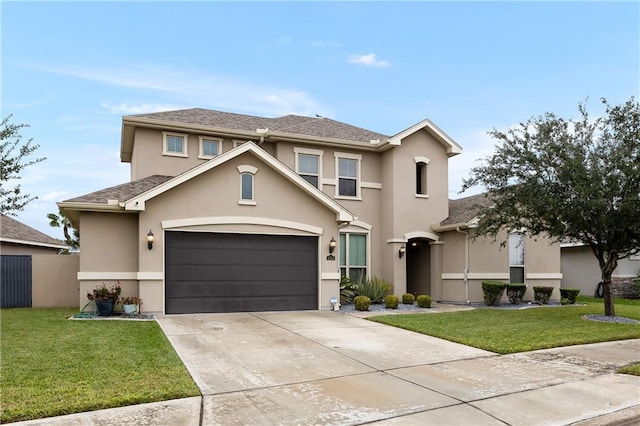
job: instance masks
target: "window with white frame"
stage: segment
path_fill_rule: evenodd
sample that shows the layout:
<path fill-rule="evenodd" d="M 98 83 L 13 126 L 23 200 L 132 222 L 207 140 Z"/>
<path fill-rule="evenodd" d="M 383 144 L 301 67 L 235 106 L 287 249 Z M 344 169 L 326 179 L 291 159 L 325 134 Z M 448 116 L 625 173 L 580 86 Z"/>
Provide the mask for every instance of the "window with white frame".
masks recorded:
<path fill-rule="evenodd" d="M 242 205 L 256 205 L 255 196 L 255 175 L 258 170 L 256 167 L 248 165 L 241 165 L 237 167 L 240 177 L 240 198 L 238 203 Z"/>
<path fill-rule="evenodd" d="M 509 256 L 510 278 L 510 283 L 525 283 L 525 277 L 524 270 L 525 264 L 524 260 L 525 254 L 525 245 L 524 234 L 518 233 L 509 233 Z"/>
<path fill-rule="evenodd" d="M 337 178 L 336 193 L 336 197 L 360 198 L 360 175 L 361 155 L 341 153 L 335 153 L 336 161 Z"/>
<path fill-rule="evenodd" d="M 415 157 L 414 160 L 416 164 L 416 189 L 415 193 L 417 197 L 421 197 L 425 198 L 428 196 L 427 187 L 427 166 L 431 160 L 425 157 Z"/>
<path fill-rule="evenodd" d="M 199 158 L 205 159 L 209 159 L 219 155 L 220 151 L 220 146 L 221 142 L 220 139 L 210 138 L 201 136 L 199 139 Z"/>
<path fill-rule="evenodd" d="M 340 256 L 340 268 L 341 276 L 346 276 L 353 280 L 367 276 L 367 234 L 355 233 L 341 233 L 339 246 Z"/>
<path fill-rule="evenodd" d="M 188 134 L 167 132 L 163 132 L 163 155 L 177 156 L 186 157 L 188 156 L 187 146 Z"/>
<path fill-rule="evenodd" d="M 295 156 L 295 164 L 296 172 L 304 179 L 313 185 L 317 188 L 321 188 L 321 181 L 322 159 L 323 151 L 303 148 L 294 148 Z"/>

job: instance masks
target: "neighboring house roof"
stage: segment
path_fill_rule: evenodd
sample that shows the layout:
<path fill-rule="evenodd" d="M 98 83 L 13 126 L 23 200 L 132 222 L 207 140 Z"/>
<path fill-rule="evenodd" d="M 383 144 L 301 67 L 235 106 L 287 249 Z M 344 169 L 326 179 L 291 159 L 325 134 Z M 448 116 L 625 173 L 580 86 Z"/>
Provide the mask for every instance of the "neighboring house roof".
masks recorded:
<path fill-rule="evenodd" d="M 490 205 L 491 201 L 486 193 L 475 195 L 454 200 L 449 200 L 449 214 L 448 218 L 442 221 L 439 225 L 433 226 L 433 229 L 438 232 L 454 229 L 458 227 L 470 227 L 477 218 L 479 210 Z"/>
<path fill-rule="evenodd" d="M 175 177 L 156 175 L 102 190 L 58 203 L 59 207 L 64 210 L 72 221 L 77 221 L 79 211 L 145 211 L 145 202 L 193 178 L 238 156 L 248 152 L 252 153 L 294 184 L 331 210 L 335 212 L 338 222 L 352 222 L 357 218 L 332 198 L 309 183 L 296 173 L 252 142 L 247 142 Z"/>
<path fill-rule="evenodd" d="M 66 249 L 69 247 L 63 242 L 51 237 L 12 218 L 5 215 L 0 215 L 0 241 L 8 243 L 60 249 Z"/>
<path fill-rule="evenodd" d="M 463 149 L 432 122 L 426 119 L 393 136 L 387 135 L 323 117 L 310 117 L 293 115 L 271 118 L 224 112 L 199 108 L 181 110 L 124 116 L 122 129 L 121 152 L 121 160 L 127 162 L 131 161 L 134 137 L 136 126 L 161 128 L 167 130 L 172 127 L 177 130 L 182 129 L 190 129 L 194 131 L 217 133 L 231 137 L 244 138 L 255 141 L 268 139 L 277 140 L 306 140 L 316 143 L 322 142 L 331 144 L 346 145 L 369 149 L 387 149 L 394 145 L 400 145 L 403 138 L 424 129 L 446 147 L 449 157 L 461 153 Z"/>

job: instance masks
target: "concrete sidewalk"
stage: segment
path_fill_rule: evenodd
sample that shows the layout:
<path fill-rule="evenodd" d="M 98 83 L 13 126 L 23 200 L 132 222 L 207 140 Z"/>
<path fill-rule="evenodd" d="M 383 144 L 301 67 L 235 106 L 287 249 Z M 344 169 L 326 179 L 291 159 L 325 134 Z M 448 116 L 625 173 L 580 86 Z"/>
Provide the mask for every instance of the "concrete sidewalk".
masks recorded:
<path fill-rule="evenodd" d="M 21 423 L 27 425 L 117 425 L 131 423 L 139 425 L 172 425 L 373 424 L 422 425 L 426 424 L 499 425 L 578 424 L 583 425 L 640 424 L 640 377 L 616 374 L 616 367 L 640 361 L 640 339 L 576 346 L 502 356 L 435 338 L 371 322 L 355 316 L 329 312 L 293 312 L 179 315 L 158 318 L 159 323 L 201 390 L 203 397 L 111 409 Z"/>

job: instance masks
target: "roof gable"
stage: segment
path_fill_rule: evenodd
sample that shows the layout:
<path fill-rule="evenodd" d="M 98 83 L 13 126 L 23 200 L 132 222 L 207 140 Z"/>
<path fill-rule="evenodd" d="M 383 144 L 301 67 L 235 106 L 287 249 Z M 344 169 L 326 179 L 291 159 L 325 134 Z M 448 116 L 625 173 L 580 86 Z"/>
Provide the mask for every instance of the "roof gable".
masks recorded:
<path fill-rule="evenodd" d="M 438 225 L 432 227 L 438 232 L 457 228 L 458 227 L 470 227 L 477 219 L 478 213 L 481 208 L 489 206 L 491 201 L 487 193 L 479 194 L 454 200 L 449 200 L 449 216 Z"/>
<path fill-rule="evenodd" d="M 145 202 L 224 163 L 245 153 L 250 152 L 269 166 L 336 214 L 336 220 L 340 222 L 350 222 L 355 220 L 355 216 L 326 194 L 309 183 L 297 174 L 253 143 L 247 142 L 177 176 L 125 201 L 123 205 L 125 210 L 136 211 L 145 211 Z"/>
<path fill-rule="evenodd" d="M 400 145 L 403 139 L 421 130 L 425 130 L 439 141 L 447 149 L 447 153 L 449 157 L 462 153 L 462 147 L 459 145 L 450 137 L 430 120 L 429 119 L 425 119 L 420 122 L 404 130 L 389 138 L 389 144 L 394 145 Z"/>

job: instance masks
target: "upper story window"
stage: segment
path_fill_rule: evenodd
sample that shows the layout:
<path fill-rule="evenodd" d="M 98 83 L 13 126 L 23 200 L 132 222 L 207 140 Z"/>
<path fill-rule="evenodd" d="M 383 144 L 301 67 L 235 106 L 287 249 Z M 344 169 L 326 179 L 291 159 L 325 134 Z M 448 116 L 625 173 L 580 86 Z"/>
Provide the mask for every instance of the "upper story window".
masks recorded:
<path fill-rule="evenodd" d="M 221 142 L 220 139 L 210 138 L 200 136 L 199 139 L 199 158 L 206 159 L 212 158 L 219 155 Z"/>
<path fill-rule="evenodd" d="M 249 165 L 241 165 L 237 167 L 240 177 L 240 198 L 238 203 L 242 205 L 256 205 L 255 196 L 255 187 L 254 182 L 255 174 L 259 171 L 256 167 Z"/>
<path fill-rule="evenodd" d="M 188 136 L 187 134 L 168 132 L 163 132 L 163 155 L 177 156 L 184 157 L 188 157 L 187 144 Z"/>
<path fill-rule="evenodd" d="M 509 233 L 509 256 L 510 278 L 510 283 L 524 283 L 525 251 L 525 247 L 524 234 L 518 233 Z"/>
<path fill-rule="evenodd" d="M 427 166 L 431 160 L 425 157 L 415 157 L 414 160 L 416 164 L 416 192 L 415 190 L 416 197 L 423 198 L 428 198 L 427 185 Z"/>
<path fill-rule="evenodd" d="M 295 164 L 296 172 L 304 179 L 313 185 L 317 188 L 321 188 L 321 181 L 322 159 L 323 151 L 303 148 L 294 148 L 295 156 Z"/>
<path fill-rule="evenodd" d="M 335 153 L 337 176 L 336 197 L 360 198 L 360 173 L 361 155 L 341 153 Z"/>

